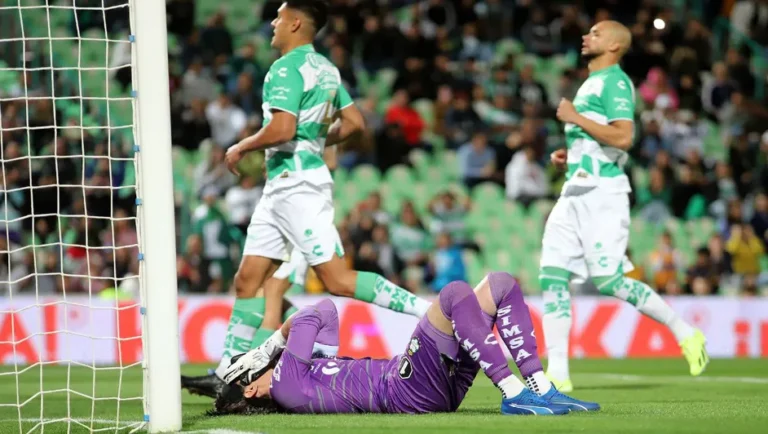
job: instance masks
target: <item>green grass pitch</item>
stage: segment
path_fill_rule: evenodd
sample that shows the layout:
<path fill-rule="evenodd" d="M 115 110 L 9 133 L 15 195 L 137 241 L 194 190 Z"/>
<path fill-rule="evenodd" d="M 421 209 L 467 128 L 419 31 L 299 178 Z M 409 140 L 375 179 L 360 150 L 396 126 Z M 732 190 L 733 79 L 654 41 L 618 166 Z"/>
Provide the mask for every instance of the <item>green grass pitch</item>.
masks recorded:
<path fill-rule="evenodd" d="M 601 402 L 603 411 L 593 414 L 572 414 L 561 417 L 519 417 L 501 416 L 498 412 L 500 393 L 482 374 L 457 413 L 416 416 L 404 415 L 335 415 L 305 416 L 275 415 L 256 417 L 207 417 L 203 414 L 210 406 L 210 400 L 183 393 L 184 432 L 219 434 L 263 433 L 293 433 L 332 434 L 337 432 L 372 433 L 410 432 L 447 434 L 531 432 L 540 433 L 697 433 L 763 433 L 768 425 L 768 371 L 765 360 L 713 360 L 704 376 L 698 379 L 687 376 L 687 367 L 683 359 L 673 360 L 576 360 L 572 362 L 573 379 L 577 390 L 572 394 L 579 398 Z M 19 376 L 22 424 L 16 407 L 3 406 L 16 403 L 16 376 L 0 375 L 0 433 L 86 433 L 91 429 L 113 433 L 142 418 L 141 401 L 120 401 L 119 409 L 114 397 L 136 397 L 141 395 L 141 369 L 137 366 L 123 371 L 122 380 L 116 371 L 71 368 L 67 385 L 67 367 L 46 366 L 33 368 Z M 195 375 L 205 372 L 206 366 L 185 365 L 182 372 Z M 55 420 L 69 418 L 84 424 L 70 423 Z M 9 367 L 1 367 L 0 374 L 7 373 Z M 40 396 L 41 384 L 45 393 Z M 120 422 L 116 423 L 119 410 Z"/>

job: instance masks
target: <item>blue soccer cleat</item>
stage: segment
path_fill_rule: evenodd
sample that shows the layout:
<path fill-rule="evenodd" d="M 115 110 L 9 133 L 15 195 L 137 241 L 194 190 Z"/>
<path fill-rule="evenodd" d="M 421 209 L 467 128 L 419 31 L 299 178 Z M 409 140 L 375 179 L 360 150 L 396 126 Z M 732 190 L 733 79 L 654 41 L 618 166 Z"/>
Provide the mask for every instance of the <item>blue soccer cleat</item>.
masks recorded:
<path fill-rule="evenodd" d="M 564 406 L 575 412 L 592 411 L 597 411 L 601 408 L 598 403 L 583 401 L 568 396 L 558 391 L 553 385 L 548 392 L 540 397 L 542 399 L 551 405 Z"/>
<path fill-rule="evenodd" d="M 503 399 L 501 405 L 501 413 L 507 415 L 538 415 L 543 416 L 562 415 L 570 413 L 569 407 L 550 403 L 535 394 L 528 389 L 524 389 L 521 393 L 514 397 Z"/>

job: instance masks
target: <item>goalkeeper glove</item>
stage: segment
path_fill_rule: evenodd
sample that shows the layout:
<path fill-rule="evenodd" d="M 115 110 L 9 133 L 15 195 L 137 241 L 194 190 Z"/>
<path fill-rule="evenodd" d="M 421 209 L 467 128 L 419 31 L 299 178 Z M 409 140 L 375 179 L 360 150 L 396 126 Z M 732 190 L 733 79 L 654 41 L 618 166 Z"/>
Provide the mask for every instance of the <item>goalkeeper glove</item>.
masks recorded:
<path fill-rule="evenodd" d="M 249 384 L 263 374 L 275 357 L 279 355 L 285 347 L 286 341 L 282 334 L 281 330 L 278 330 L 260 346 L 246 353 L 233 357 L 230 365 L 225 372 L 223 377 L 223 381 L 228 384 L 232 384 L 238 381 L 243 384 Z"/>

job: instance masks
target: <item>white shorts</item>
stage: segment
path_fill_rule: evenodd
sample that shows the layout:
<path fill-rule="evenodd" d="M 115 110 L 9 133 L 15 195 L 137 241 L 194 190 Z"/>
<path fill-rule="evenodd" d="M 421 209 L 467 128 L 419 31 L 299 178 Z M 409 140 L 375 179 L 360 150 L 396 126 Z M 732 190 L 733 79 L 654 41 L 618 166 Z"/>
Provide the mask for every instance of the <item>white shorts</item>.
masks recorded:
<path fill-rule="evenodd" d="M 291 254 L 289 262 L 284 262 L 273 275 L 274 278 L 281 279 L 289 279 L 292 283 L 303 287 L 306 281 L 306 276 L 309 269 L 309 265 L 303 256 L 297 252 L 293 254 Z"/>
<path fill-rule="evenodd" d="M 335 253 L 341 258 L 344 254 L 340 238 L 334 223 L 334 212 L 332 196 L 332 184 L 316 186 L 304 183 L 265 194 L 258 203 L 249 225 L 243 255 L 265 257 L 285 262 L 289 261 L 289 255 L 302 255 L 310 267 L 330 261 Z"/>
<path fill-rule="evenodd" d="M 596 189 L 579 196 L 561 196 L 555 205 L 545 225 L 542 246 L 540 266 L 561 268 L 569 271 L 581 278 L 608 276 L 615 274 L 621 265 L 624 274 L 634 268 L 626 256 L 629 234 L 630 218 L 629 199 L 626 193 L 606 193 Z"/>

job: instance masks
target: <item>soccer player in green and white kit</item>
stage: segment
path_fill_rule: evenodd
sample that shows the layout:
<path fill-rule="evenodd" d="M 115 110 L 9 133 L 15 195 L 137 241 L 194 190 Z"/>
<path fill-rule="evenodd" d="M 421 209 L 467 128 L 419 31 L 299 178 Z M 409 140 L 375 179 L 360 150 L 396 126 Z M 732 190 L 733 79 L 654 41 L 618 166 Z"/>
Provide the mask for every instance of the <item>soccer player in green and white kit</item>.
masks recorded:
<path fill-rule="evenodd" d="M 633 143 L 635 94 L 632 82 L 619 65 L 619 61 L 631 45 L 631 34 L 626 27 L 614 20 L 596 23 L 583 38 L 581 55 L 588 59 L 589 76 L 579 89 L 572 103 L 564 99 L 559 104 L 556 117 L 565 124 L 567 150 L 561 149 L 551 155 L 552 163 L 567 170 L 567 180 L 545 226 L 543 237 L 539 279 L 545 303 L 543 326 L 549 359 L 547 374 L 560 391 L 569 392 L 573 389 L 568 367 L 568 341 L 572 321 L 570 297 L 568 287 L 571 280 L 590 278 L 602 294 L 616 297 L 631 303 L 642 313 L 668 326 L 676 337 L 690 366 L 690 373 L 695 376 L 703 372 L 709 360 L 704 335 L 681 319 L 655 291 L 645 283 L 623 276 L 632 267 L 625 255 L 629 236 L 630 216 L 628 193 L 632 190 L 622 168 L 628 159 L 627 152 Z"/>
<path fill-rule="evenodd" d="M 344 252 L 334 222 L 331 175 L 323 160 L 324 147 L 340 143 L 361 132 L 364 126 L 363 117 L 342 85 L 338 69 L 326 58 L 315 51 L 312 44 L 316 34 L 327 22 L 327 5 L 321 0 L 286 0 L 279 9 L 277 18 L 272 22 L 274 33 L 271 43 L 282 55 L 271 67 L 263 83 L 263 99 L 264 125 L 260 131 L 227 149 L 226 161 L 232 171 L 244 155 L 252 151 L 266 150 L 267 180 L 263 196 L 255 210 L 249 226 L 242 260 L 235 278 L 236 299 L 228 329 L 222 361 L 216 371 L 219 378 L 230 363 L 231 356 L 249 351 L 261 317 L 253 314 L 256 292 L 290 254 L 301 254 L 315 271 L 318 277 L 332 294 L 367 301 L 396 311 L 422 317 L 431 304 L 376 274 L 350 270 L 342 258 Z"/>

